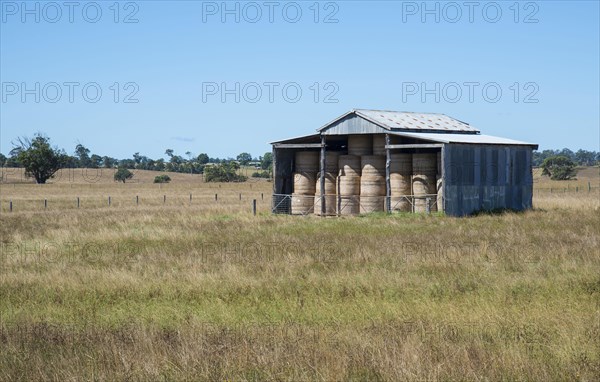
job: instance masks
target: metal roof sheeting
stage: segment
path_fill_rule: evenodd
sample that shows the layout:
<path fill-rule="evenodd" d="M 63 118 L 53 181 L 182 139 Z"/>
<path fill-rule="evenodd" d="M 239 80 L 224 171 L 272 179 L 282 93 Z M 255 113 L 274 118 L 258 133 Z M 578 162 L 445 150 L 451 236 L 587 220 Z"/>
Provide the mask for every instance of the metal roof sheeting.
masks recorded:
<path fill-rule="evenodd" d="M 396 130 L 454 132 L 477 134 L 480 131 L 472 127 L 469 124 L 447 116 L 443 114 L 431 113 L 425 113 L 405 112 L 363 109 L 355 109 L 339 117 L 333 121 L 318 129 L 318 131 L 323 131 L 350 115 L 354 114 L 386 129 L 392 131 Z"/>
<path fill-rule="evenodd" d="M 486 144 L 509 145 L 519 145 L 534 146 L 537 148 L 538 144 L 524 142 L 505 138 L 478 134 L 463 134 L 441 133 L 427 133 L 405 132 L 391 132 L 388 134 L 410 138 L 427 140 L 440 143 L 451 143 L 474 144 Z"/>

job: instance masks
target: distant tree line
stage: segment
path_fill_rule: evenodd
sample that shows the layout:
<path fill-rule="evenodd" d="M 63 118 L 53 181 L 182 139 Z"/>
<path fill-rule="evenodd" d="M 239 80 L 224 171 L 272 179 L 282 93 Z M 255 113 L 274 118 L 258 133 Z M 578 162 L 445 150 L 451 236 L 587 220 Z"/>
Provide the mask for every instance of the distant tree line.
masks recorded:
<path fill-rule="evenodd" d="M 243 152 L 235 158 L 214 158 L 205 153 L 194 155 L 189 151 L 185 153 L 185 157 L 175 153 L 173 149 L 166 149 L 165 154 L 167 159 L 163 158 L 153 159 L 136 152 L 129 158 L 121 159 L 95 154 L 82 144 L 77 144 L 72 154 L 68 154 L 65 150 L 50 146 L 50 138 L 41 134 L 37 134 L 32 138 L 19 138 L 13 144 L 13 149 L 6 155 L 0 153 L 0 167 L 35 169 L 30 171 L 26 171 L 29 176 L 35 177 L 38 183 L 43 183 L 53 175 L 59 168 L 90 168 L 131 169 L 175 172 L 193 174 L 204 174 L 207 167 L 214 166 L 226 172 L 227 176 L 212 176 L 215 178 L 224 179 L 228 178 L 232 181 L 241 181 L 246 180 L 232 175 L 231 171 L 237 170 L 242 166 L 253 165 L 257 168 L 270 172 L 272 165 L 272 154 L 268 152 L 258 158 L 253 158 L 251 154 Z M 211 175 L 215 174 L 214 170 Z"/>
<path fill-rule="evenodd" d="M 553 150 L 533 151 L 533 165 L 536 167 L 541 167 L 546 159 L 553 157 L 565 157 L 571 160 L 576 166 L 592 166 L 598 164 L 600 161 L 600 152 L 583 150 L 581 149 L 575 152 L 569 149 L 565 148 L 561 150 Z"/>

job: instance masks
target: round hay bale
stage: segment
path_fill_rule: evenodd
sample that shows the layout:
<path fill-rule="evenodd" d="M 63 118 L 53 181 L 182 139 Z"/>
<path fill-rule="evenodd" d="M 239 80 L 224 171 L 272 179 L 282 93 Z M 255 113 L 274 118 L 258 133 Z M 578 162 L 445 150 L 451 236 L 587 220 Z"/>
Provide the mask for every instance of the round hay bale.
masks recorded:
<path fill-rule="evenodd" d="M 354 155 L 340 155 L 338 159 L 338 163 L 340 175 L 345 176 L 361 176 L 361 157 Z"/>
<path fill-rule="evenodd" d="M 325 170 L 326 172 L 335 173 L 337 174 L 339 166 L 339 161 L 340 153 L 338 152 L 331 152 L 327 151 L 326 154 L 326 159 Z"/>
<path fill-rule="evenodd" d="M 372 135 L 364 134 L 357 135 L 348 135 L 348 155 L 356 155 L 360 156 L 365 155 L 371 155 L 372 153 L 373 144 Z"/>
<path fill-rule="evenodd" d="M 297 172 L 293 174 L 294 176 L 294 181 L 293 185 L 294 189 L 294 193 L 300 195 L 314 195 L 315 191 L 316 179 L 316 173 L 310 172 Z"/>
<path fill-rule="evenodd" d="M 361 178 L 357 176 L 338 176 L 338 194 L 341 196 L 356 196 L 360 195 L 361 183 Z"/>
<path fill-rule="evenodd" d="M 326 208 L 324 216 L 333 216 L 337 214 L 337 197 L 334 193 L 333 195 L 326 195 L 322 197 L 320 196 L 315 196 L 314 213 L 320 216 L 322 215 L 322 208 L 321 204 L 322 200 L 325 200 L 325 208 Z"/>
<path fill-rule="evenodd" d="M 397 196 L 391 196 L 390 199 L 390 207 L 392 211 L 401 212 L 411 212 L 412 210 L 411 196 L 409 195 L 403 196 L 399 195 Z"/>
<path fill-rule="evenodd" d="M 360 213 L 383 212 L 385 205 L 385 196 L 362 196 L 361 194 L 360 201 Z"/>
<path fill-rule="evenodd" d="M 437 170 L 436 157 L 436 153 L 418 153 L 412 155 L 412 168 L 413 174 L 436 174 Z"/>
<path fill-rule="evenodd" d="M 337 178 L 334 174 L 327 172 L 325 174 L 325 194 L 335 195 L 337 190 L 337 181 L 336 183 Z M 315 195 L 321 195 L 320 180 L 320 173 L 316 174 L 315 191 Z"/>
<path fill-rule="evenodd" d="M 319 159 L 320 153 L 317 151 L 299 151 L 295 153 L 295 172 L 317 172 L 319 169 Z"/>
<path fill-rule="evenodd" d="M 412 161 L 412 154 L 398 153 L 392 153 L 390 156 L 390 173 L 397 173 L 401 174 L 412 175 L 413 170 Z"/>
<path fill-rule="evenodd" d="M 305 195 L 301 195 L 293 193 L 292 195 L 291 208 L 291 213 L 294 215 L 305 215 L 314 212 L 314 196 Z"/>
<path fill-rule="evenodd" d="M 381 176 L 362 176 L 360 182 L 360 196 L 374 196 L 381 197 L 386 195 L 386 188 L 385 177 Z"/>
<path fill-rule="evenodd" d="M 378 155 L 365 155 L 361 157 L 361 176 L 385 176 L 386 157 Z"/>
<path fill-rule="evenodd" d="M 359 196 L 340 196 L 338 199 L 338 210 L 340 215 L 345 216 L 352 215 L 356 215 L 360 213 L 360 201 Z"/>
<path fill-rule="evenodd" d="M 436 176 L 432 174 L 430 175 L 414 175 L 413 178 L 412 187 L 414 198 L 414 212 L 420 212 L 418 213 L 426 212 L 427 198 L 430 198 L 430 211 L 436 211 L 435 205 L 436 197 Z"/>
<path fill-rule="evenodd" d="M 373 155 L 381 155 L 385 156 L 386 154 L 385 143 L 386 145 L 386 139 L 384 134 L 377 134 L 373 135 Z"/>

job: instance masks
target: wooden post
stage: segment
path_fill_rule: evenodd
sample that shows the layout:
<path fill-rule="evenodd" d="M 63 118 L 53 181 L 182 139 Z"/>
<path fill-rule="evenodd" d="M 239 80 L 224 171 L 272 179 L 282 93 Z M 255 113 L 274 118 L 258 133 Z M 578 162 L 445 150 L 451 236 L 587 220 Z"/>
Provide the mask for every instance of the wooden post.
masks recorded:
<path fill-rule="evenodd" d="M 218 194 L 215 194 L 215 201 L 218 201 Z"/>
<path fill-rule="evenodd" d="M 139 205 L 139 197 L 140 196 L 136 195 L 136 206 Z"/>
<path fill-rule="evenodd" d="M 80 208 L 80 197 L 77 197 L 77 208 Z"/>
<path fill-rule="evenodd" d="M 163 195 L 163 204 L 167 203 L 166 202 L 166 195 Z"/>
<path fill-rule="evenodd" d="M 588 192 L 591 192 L 591 182 L 588 182 Z"/>
<path fill-rule="evenodd" d="M 385 210 L 387 213 L 391 213 L 391 183 L 390 179 L 391 167 L 391 150 L 386 147 L 386 163 L 385 167 L 386 175 L 386 191 Z M 385 134 L 385 144 L 386 146 L 390 145 L 390 138 L 389 134 Z"/>
<path fill-rule="evenodd" d="M 321 209 L 321 216 L 324 217 L 326 213 L 326 201 L 324 197 L 325 195 L 325 180 L 326 158 L 326 139 L 324 135 L 322 135 L 321 138 L 320 166 L 320 187 Z"/>
<path fill-rule="evenodd" d="M 13 210 L 13 203 L 11 199 L 9 202 L 9 212 L 12 212 Z"/>
<path fill-rule="evenodd" d="M 192 195 L 190 192 L 189 199 L 190 205 L 192 202 Z"/>
<path fill-rule="evenodd" d="M 252 207 L 253 211 L 253 215 L 256 216 L 256 201 L 257 203 L 256 199 L 253 199 Z"/>
<path fill-rule="evenodd" d="M 44 199 L 44 209 L 47 209 L 47 199 Z"/>
<path fill-rule="evenodd" d="M 239 200 L 242 200 L 242 195 L 243 194 L 239 193 Z"/>
<path fill-rule="evenodd" d="M 426 197 L 426 214 L 430 214 L 431 210 L 430 212 L 430 205 L 431 199 L 430 197 Z"/>
<path fill-rule="evenodd" d="M 111 204 L 111 198 L 112 197 L 108 196 L 108 206 L 112 205 Z"/>
<path fill-rule="evenodd" d="M 264 195 L 265 194 L 261 193 L 261 201 L 265 200 L 264 199 Z"/>

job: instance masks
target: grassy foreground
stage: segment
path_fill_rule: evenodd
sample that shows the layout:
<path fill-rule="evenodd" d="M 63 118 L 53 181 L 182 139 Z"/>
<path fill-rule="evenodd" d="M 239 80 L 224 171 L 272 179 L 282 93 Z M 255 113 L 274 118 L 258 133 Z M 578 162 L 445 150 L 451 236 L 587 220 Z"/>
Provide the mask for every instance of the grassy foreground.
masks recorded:
<path fill-rule="evenodd" d="M 149 205 L 14 211 L 0 214 L 0 380 L 374 380 L 599 380 L 600 368 L 600 201 L 598 193 L 536 194 L 533 211 L 457 219 L 443 216 L 381 215 L 339 219 L 269 215 L 265 206 L 256 218 L 247 210 L 224 205 Z M 2 188 L 2 199 L 36 196 L 36 189 Z M 268 182 L 243 190 L 250 185 L 229 186 L 231 194 L 268 192 Z M 71 191 L 58 185 L 42 189 L 59 199 Z M 154 192 L 154 185 L 141 186 L 135 193 Z M 208 199 L 214 190 L 194 189 Z M 178 189 L 183 196 L 189 189 Z"/>

